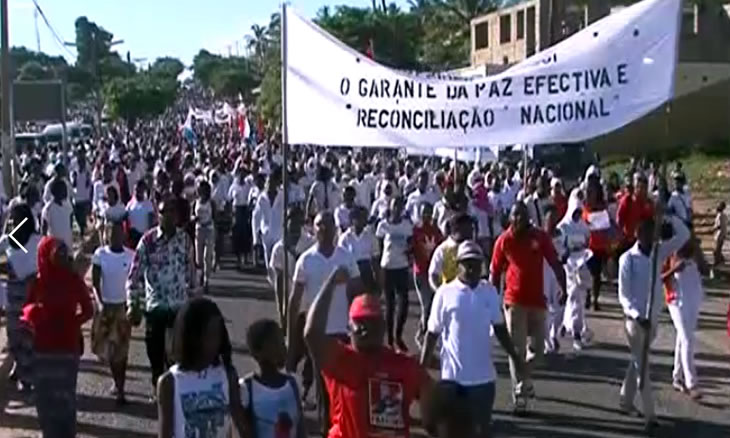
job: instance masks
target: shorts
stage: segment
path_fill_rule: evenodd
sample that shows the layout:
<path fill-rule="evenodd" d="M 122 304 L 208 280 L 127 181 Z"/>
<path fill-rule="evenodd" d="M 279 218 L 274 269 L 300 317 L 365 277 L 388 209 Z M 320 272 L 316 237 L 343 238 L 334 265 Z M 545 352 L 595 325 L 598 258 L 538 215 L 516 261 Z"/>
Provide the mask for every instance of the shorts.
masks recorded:
<path fill-rule="evenodd" d="M 127 360 L 131 335 L 131 325 L 126 314 L 126 306 L 123 304 L 109 304 L 104 306 L 101 312 L 96 312 L 93 319 L 91 337 L 92 351 L 103 363 L 119 363 Z"/>

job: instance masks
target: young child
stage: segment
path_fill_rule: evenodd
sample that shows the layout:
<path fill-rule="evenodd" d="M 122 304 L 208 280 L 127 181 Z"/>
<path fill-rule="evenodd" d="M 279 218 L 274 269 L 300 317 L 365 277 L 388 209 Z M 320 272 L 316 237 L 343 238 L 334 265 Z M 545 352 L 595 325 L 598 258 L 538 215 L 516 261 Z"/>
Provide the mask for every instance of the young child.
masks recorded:
<path fill-rule="evenodd" d="M 378 289 L 377 279 L 379 278 L 379 264 L 377 258 L 379 254 L 379 248 L 374 234 L 367 225 L 367 211 L 364 207 L 356 206 L 350 211 L 350 227 L 339 237 L 339 245 L 350 251 L 354 256 L 359 268 L 361 278 L 366 291 L 370 293 L 375 293 Z"/>
<path fill-rule="evenodd" d="M 246 430 L 254 432 L 246 436 L 254 436 L 258 438 L 306 438 L 304 420 L 297 382 L 292 376 L 281 372 L 286 359 L 286 349 L 283 332 L 275 320 L 263 319 L 253 323 L 249 328 L 247 334 L 247 343 L 250 351 L 258 366 L 258 370 L 240 380 L 241 395 L 240 400 L 246 413 L 247 425 Z"/>
<path fill-rule="evenodd" d="M 559 299 L 559 286 L 558 281 L 552 269 L 548 263 L 544 260 L 543 265 L 543 274 L 544 290 L 547 306 L 545 346 L 545 354 L 558 353 L 560 346 L 558 338 L 564 317 L 564 306 Z M 564 261 L 567 257 L 566 237 L 558 227 L 558 212 L 557 207 L 553 204 L 549 204 L 543 209 L 544 225 L 544 230 L 551 238 L 554 246 L 559 258 Z"/>
<path fill-rule="evenodd" d="M 178 313 L 175 323 L 173 341 L 175 364 L 160 377 L 157 387 L 157 394 L 159 418 L 159 436 L 168 437 L 201 436 L 212 437 L 230 436 L 232 422 L 240 436 L 247 436 L 245 413 L 241 403 L 239 381 L 231 361 L 232 348 L 222 314 L 215 302 L 203 297 L 197 297 L 188 301 Z M 183 400 L 186 406 L 183 410 Z"/>
<path fill-rule="evenodd" d="M 690 239 L 667 263 L 669 267 L 662 275 L 665 285 L 667 305 L 676 331 L 676 337 L 673 376 L 673 386 L 676 390 L 686 393 L 694 400 L 699 400 L 702 396 L 697 387 L 698 379 L 694 358 L 695 343 L 695 332 L 704 295 L 699 267 L 696 261 L 696 250 L 699 246 Z"/>
<path fill-rule="evenodd" d="M 195 236 L 196 261 L 197 267 L 201 270 L 200 277 L 200 283 L 206 292 L 208 291 L 208 285 L 213 262 L 213 256 L 215 240 L 214 233 L 214 210 L 213 203 L 211 199 L 211 185 L 206 181 L 200 181 L 198 188 L 198 197 L 195 201 L 194 208 Z"/>
<path fill-rule="evenodd" d="M 572 196 L 569 200 L 568 208 L 565 216 L 558 226 L 564 237 L 567 256 L 565 264 L 567 293 L 567 300 L 562 327 L 573 336 L 573 349 L 577 352 L 581 351 L 586 343 L 590 342 L 592 336 L 586 325 L 585 314 L 585 304 L 588 291 L 592 284 L 592 278 L 586 263 L 593 254 L 588 247 L 590 235 L 590 229 L 582 218 L 583 205 L 579 198 Z"/>
<path fill-rule="evenodd" d="M 726 203 L 723 201 L 719 203 L 716 209 L 716 214 L 713 227 L 714 237 L 713 264 L 713 268 L 723 264 L 725 261 L 722 251 L 727 233 L 728 222 L 726 214 L 725 216 Z M 713 273 L 714 275 L 714 268 Z"/>

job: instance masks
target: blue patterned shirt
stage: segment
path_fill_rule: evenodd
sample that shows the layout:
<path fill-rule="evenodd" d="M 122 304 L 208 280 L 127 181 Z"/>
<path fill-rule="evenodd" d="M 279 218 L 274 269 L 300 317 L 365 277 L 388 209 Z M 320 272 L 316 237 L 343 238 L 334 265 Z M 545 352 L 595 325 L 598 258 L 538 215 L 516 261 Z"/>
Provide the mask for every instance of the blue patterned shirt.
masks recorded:
<path fill-rule="evenodd" d="M 156 309 L 177 309 L 186 301 L 194 287 L 195 271 L 192 240 L 183 230 L 177 229 L 174 235 L 169 238 L 165 237 L 159 226 L 148 231 L 138 245 L 127 282 L 128 296 L 128 307 L 139 309 L 143 295 L 145 300 L 145 308 L 147 312 Z"/>

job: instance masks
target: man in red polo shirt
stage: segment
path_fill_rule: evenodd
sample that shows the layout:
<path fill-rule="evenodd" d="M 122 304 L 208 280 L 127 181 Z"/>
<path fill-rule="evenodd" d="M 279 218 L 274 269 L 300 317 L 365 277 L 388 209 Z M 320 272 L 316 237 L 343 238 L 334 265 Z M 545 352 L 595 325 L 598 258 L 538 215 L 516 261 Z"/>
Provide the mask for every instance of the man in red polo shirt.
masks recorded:
<path fill-rule="evenodd" d="M 654 218 L 654 205 L 648 195 L 648 180 L 644 174 L 637 172 L 634 176 L 634 185 L 633 192 L 626 193 L 620 200 L 616 216 L 616 221 L 623 233 L 623 237 L 621 253 L 633 246 L 636 240 L 636 233 L 639 223 Z"/>
<path fill-rule="evenodd" d="M 310 308 L 305 327 L 304 336 L 314 361 L 323 374 L 330 402 L 330 426 L 328 438 L 409 438 L 411 418 L 409 412 L 411 405 L 416 399 L 420 400 L 421 412 L 427 412 L 428 400 L 433 384 L 427 372 L 414 358 L 398 353 L 384 345 L 385 326 L 379 298 L 369 294 L 356 296 L 349 310 L 349 322 L 350 342 L 346 344 L 326 334 L 327 321 L 335 286 L 347 282 L 349 274 L 345 268 L 339 268 L 330 275 Z"/>
<path fill-rule="evenodd" d="M 565 273 L 549 236 L 543 231 L 531 225 L 528 210 L 524 203 L 518 202 L 512 208 L 510 215 L 510 226 L 498 239 L 495 245 L 491 263 L 491 283 L 499 288 L 502 276 L 506 271 L 504 297 L 505 317 L 508 329 L 518 355 L 526 359 L 528 365 L 521 371 L 510 358 L 510 371 L 513 387 L 514 412 L 519 415 L 526 414 L 528 407 L 528 400 L 534 398 L 534 389 L 531 376 L 534 364 L 542 360 L 544 347 L 546 300 L 543 289 L 543 271 L 539 268 L 545 259 L 553 270 L 560 285 L 560 301 L 564 303 L 566 286 Z M 526 345 L 529 337 L 529 353 Z"/>

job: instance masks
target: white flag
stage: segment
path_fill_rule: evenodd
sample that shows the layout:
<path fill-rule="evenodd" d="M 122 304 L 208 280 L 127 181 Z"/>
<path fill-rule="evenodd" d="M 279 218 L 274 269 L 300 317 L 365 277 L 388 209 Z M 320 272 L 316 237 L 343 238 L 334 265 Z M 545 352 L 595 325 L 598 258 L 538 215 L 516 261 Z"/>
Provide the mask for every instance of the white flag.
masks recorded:
<path fill-rule="evenodd" d="M 644 0 L 596 22 L 562 42 L 539 53 L 499 75 L 476 79 L 450 78 L 412 74 L 387 68 L 344 45 L 310 21 L 286 8 L 286 77 L 288 137 L 290 143 L 341 146 L 439 147 L 478 146 L 493 144 L 577 142 L 611 132 L 649 113 L 672 97 L 681 0 Z"/>

